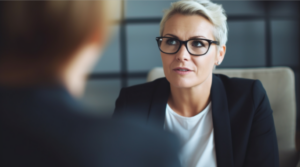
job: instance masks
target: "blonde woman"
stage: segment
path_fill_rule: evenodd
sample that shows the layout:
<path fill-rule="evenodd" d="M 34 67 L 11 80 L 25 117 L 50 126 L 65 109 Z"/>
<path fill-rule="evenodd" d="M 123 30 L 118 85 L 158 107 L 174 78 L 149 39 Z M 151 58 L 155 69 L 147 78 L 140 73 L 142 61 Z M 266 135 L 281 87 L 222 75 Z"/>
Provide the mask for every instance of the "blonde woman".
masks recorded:
<path fill-rule="evenodd" d="M 138 116 L 146 124 L 170 131 L 176 134 L 181 142 L 181 151 L 179 157 L 183 167 L 227 167 L 232 166 L 239 167 L 246 166 L 265 167 L 270 166 L 274 167 L 279 166 L 277 142 L 271 108 L 265 91 L 260 81 L 256 80 L 233 78 L 218 74 L 213 74 L 213 69 L 223 61 L 226 52 L 227 30 L 226 16 L 222 6 L 206 0 L 184 0 L 173 3 L 165 13 L 160 23 L 160 37 L 156 38 L 161 55 L 165 77 L 146 84 L 138 85 L 122 89 L 116 103 L 115 116 L 126 115 Z"/>

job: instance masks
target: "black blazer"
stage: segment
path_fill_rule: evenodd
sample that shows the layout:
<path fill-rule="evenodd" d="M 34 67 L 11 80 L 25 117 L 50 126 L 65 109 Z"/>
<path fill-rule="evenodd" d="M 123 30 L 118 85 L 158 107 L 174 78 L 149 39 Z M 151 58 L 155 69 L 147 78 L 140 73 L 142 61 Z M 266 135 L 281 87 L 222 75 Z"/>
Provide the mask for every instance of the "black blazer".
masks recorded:
<path fill-rule="evenodd" d="M 212 112 L 215 141 L 215 146 L 217 162 L 217 167 L 275 167 L 279 166 L 279 162 L 277 142 L 272 112 L 267 95 L 260 81 L 254 80 L 234 78 L 230 78 L 224 75 L 218 74 L 213 74 L 211 92 Z M 126 88 L 122 89 L 116 102 L 116 106 L 114 114 L 115 117 L 125 115 L 133 115 L 139 117 L 145 123 L 163 128 L 165 117 L 166 104 L 170 94 L 170 85 L 166 78 L 161 78 L 152 82 Z"/>
<path fill-rule="evenodd" d="M 69 94 L 63 87 L 57 86 L 41 86 L 32 88 L 18 89 L 11 89 L 0 87 L 0 166 L 3 167 L 144 167 L 179 167 L 180 165 L 177 156 L 179 145 L 172 134 L 156 129 L 140 125 L 133 120 L 126 121 L 114 120 L 108 120 L 95 114 L 88 114 L 88 110 Z"/>

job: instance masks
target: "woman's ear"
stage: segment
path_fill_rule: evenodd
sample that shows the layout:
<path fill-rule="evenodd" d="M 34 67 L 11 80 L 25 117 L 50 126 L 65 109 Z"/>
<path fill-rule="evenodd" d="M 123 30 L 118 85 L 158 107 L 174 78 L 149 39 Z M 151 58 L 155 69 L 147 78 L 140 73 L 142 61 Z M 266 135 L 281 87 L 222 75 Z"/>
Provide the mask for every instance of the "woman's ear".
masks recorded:
<path fill-rule="evenodd" d="M 217 65 L 217 66 L 221 64 L 225 56 L 226 51 L 226 47 L 224 44 L 222 47 L 218 48 L 218 53 L 217 53 L 215 65 Z"/>

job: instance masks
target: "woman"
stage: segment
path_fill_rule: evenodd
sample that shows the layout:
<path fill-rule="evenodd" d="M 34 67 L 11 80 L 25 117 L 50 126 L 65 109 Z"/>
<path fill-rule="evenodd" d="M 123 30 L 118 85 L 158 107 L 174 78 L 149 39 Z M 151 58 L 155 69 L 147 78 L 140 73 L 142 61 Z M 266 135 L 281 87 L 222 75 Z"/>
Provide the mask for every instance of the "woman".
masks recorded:
<path fill-rule="evenodd" d="M 137 115 L 145 122 L 173 132 L 177 135 L 182 143 L 180 158 L 182 165 L 191 167 L 200 166 L 219 167 L 238 166 L 273 167 L 279 165 L 277 144 L 272 112 L 266 93 L 260 81 L 255 80 L 232 78 L 218 74 L 213 74 L 213 69 L 223 61 L 226 50 L 227 32 L 226 16 L 221 6 L 206 0 L 182 0 L 172 4 L 171 8 L 167 10 L 161 22 L 160 37 L 156 38 L 161 53 L 161 57 L 166 78 L 158 79 L 152 82 L 127 88 L 123 88 L 116 103 L 115 115 Z"/>

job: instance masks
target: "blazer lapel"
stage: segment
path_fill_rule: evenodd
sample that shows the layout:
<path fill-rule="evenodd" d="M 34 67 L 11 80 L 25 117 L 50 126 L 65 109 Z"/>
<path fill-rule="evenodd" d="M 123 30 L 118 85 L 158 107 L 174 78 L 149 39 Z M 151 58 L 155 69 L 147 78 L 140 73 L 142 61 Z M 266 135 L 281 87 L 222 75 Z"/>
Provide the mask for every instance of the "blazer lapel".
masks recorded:
<path fill-rule="evenodd" d="M 229 167 L 233 166 L 233 154 L 232 149 L 231 128 L 229 115 L 229 111 L 228 109 L 226 92 L 223 84 L 221 80 L 221 79 L 214 75 L 213 74 L 213 78 L 211 90 L 212 112 L 213 120 L 214 132 L 215 146 L 217 162 L 217 166 L 220 167 Z"/>
<path fill-rule="evenodd" d="M 154 93 L 151 104 L 150 106 L 151 106 L 149 111 L 147 124 L 155 125 L 156 126 L 160 128 L 163 128 L 165 119 L 165 114 L 166 106 L 170 92 L 170 85 L 168 81 L 167 81 L 165 77 L 157 86 Z"/>

